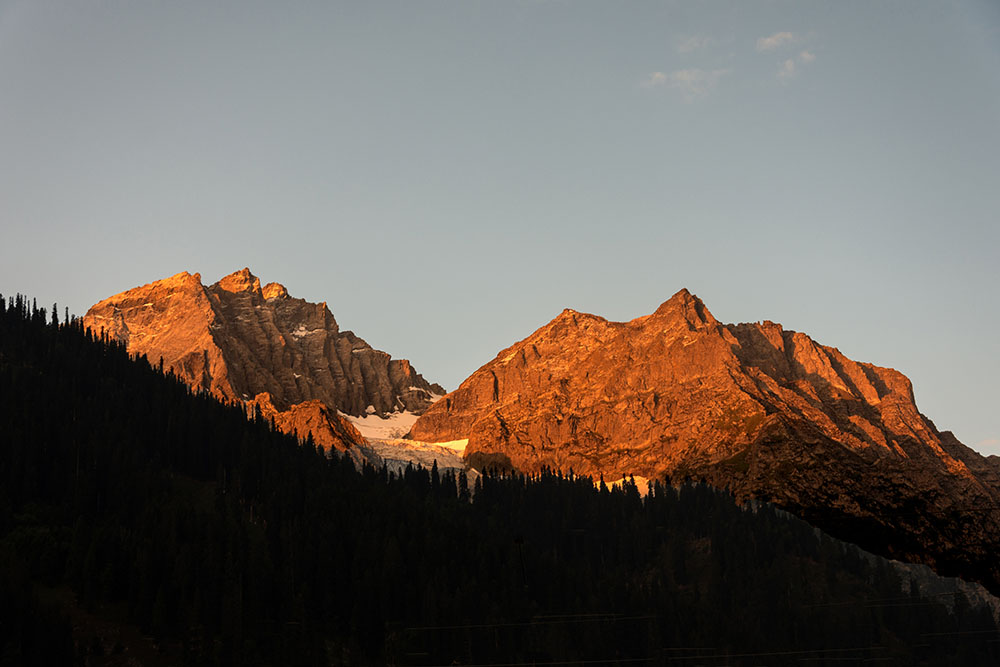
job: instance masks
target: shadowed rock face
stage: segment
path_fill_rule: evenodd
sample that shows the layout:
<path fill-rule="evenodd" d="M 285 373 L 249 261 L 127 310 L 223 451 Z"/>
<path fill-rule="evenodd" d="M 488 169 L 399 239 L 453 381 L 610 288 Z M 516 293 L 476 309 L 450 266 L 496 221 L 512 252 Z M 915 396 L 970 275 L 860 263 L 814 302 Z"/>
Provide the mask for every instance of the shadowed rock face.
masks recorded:
<path fill-rule="evenodd" d="M 984 458 L 935 426 L 917 410 L 910 381 L 898 371 L 852 361 L 836 350 L 774 323 L 725 325 L 718 322 L 699 299 L 683 289 L 651 314 L 622 324 L 568 309 L 527 338 L 500 353 L 429 410 L 413 426 L 409 437 L 430 442 L 469 438 L 466 454 L 504 455 L 523 472 L 548 467 L 617 479 L 628 473 L 652 478 L 696 476 L 730 489 L 741 499 L 755 497 L 772 501 L 841 536 L 888 555 L 927 563 L 947 573 L 962 573 L 1000 589 L 1000 571 L 993 555 L 1000 544 L 1000 512 L 969 510 L 1000 506 L 1000 468 L 995 457 Z"/>
<path fill-rule="evenodd" d="M 154 364 L 160 360 L 189 384 L 226 399 L 254 402 L 283 429 L 304 435 L 311 430 L 318 443 L 342 449 L 362 440 L 354 427 L 337 415 L 337 411 L 356 416 L 372 411 L 381 415 L 402 409 L 419 413 L 429 407 L 433 396 L 445 393 L 441 386 L 429 384 L 404 360 L 392 360 L 387 353 L 376 350 L 349 331 L 341 331 L 325 303 L 315 304 L 291 297 L 283 286 L 274 282 L 261 288 L 260 281 L 246 268 L 205 287 L 198 275 L 187 272 L 118 294 L 93 306 L 83 319 L 86 326 L 125 342 L 130 353 L 147 356 Z"/>

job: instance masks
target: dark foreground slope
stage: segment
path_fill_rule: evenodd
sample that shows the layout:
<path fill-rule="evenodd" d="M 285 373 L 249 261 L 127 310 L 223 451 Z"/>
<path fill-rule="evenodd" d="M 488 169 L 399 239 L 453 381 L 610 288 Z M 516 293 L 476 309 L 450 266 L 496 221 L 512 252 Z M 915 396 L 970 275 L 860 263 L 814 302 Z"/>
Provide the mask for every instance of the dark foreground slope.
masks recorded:
<path fill-rule="evenodd" d="M 763 505 L 752 512 L 706 486 L 655 487 L 644 500 L 632 484 L 620 490 L 595 489 L 589 478 L 483 476 L 472 501 L 452 476 L 411 469 L 399 478 L 370 468 L 358 473 L 346 458 L 329 457 L 212 398 L 129 357 L 121 344 L 94 340 L 77 325 L 57 326 L 23 304 L 5 304 L 0 315 L 0 589 L 0 664 L 178 664 L 750 664 L 878 660 L 881 664 L 990 664 L 999 660 L 993 617 L 953 588 L 934 598 L 921 598 L 916 585 L 906 587 L 892 566 Z M 145 635 L 158 649 L 141 660 Z"/>

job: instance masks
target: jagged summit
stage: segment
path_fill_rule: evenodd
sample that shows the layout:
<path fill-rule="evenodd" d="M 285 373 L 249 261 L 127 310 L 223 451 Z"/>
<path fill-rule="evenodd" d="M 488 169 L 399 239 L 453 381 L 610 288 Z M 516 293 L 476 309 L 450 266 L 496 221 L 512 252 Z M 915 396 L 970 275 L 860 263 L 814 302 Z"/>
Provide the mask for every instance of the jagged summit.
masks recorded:
<path fill-rule="evenodd" d="M 662 322 L 669 320 L 697 328 L 720 324 L 709 311 L 701 299 L 684 288 L 676 293 L 658 307 L 652 314 L 641 316 L 625 322 L 615 322 L 595 314 L 583 312 L 570 308 L 566 308 L 550 321 L 535 332 L 532 336 L 545 332 L 566 323 L 573 325 L 606 325 L 613 328 L 622 326 L 639 327 L 644 326 L 648 319 L 658 319 L 663 327 Z"/>
<path fill-rule="evenodd" d="M 831 515 L 867 526 L 873 536 L 867 546 L 895 555 L 920 558 L 933 565 L 953 557 L 957 544 L 978 578 L 1000 582 L 1000 569 L 985 546 L 1000 532 L 1000 514 L 960 514 L 961 507 L 1000 506 L 1000 467 L 962 445 L 950 433 L 940 432 L 916 407 L 911 382 L 898 370 L 852 361 L 836 349 L 772 322 L 729 325 L 718 322 L 699 298 L 682 289 L 650 314 L 621 324 L 567 310 L 526 338 L 503 351 L 415 421 L 409 437 L 429 442 L 469 439 L 466 453 L 508 457 L 515 468 L 532 472 L 549 468 L 617 479 L 629 473 L 655 479 L 665 475 L 705 477 L 740 496 L 770 499 L 836 532 L 844 527 L 827 521 Z"/>
<path fill-rule="evenodd" d="M 183 271 L 168 278 L 156 282 L 165 287 L 188 285 L 201 285 L 201 273 L 196 273 L 192 274 L 186 271 Z"/>
<path fill-rule="evenodd" d="M 659 306 L 650 317 L 659 318 L 666 318 L 670 317 L 679 318 L 686 322 L 696 326 L 701 326 L 718 324 L 701 299 L 683 287 L 669 299 Z"/>
<path fill-rule="evenodd" d="M 683 307 L 694 302 L 702 303 L 700 299 L 689 291 L 687 288 L 682 288 L 674 294 L 657 308 L 654 314 L 663 312 Z"/>
<path fill-rule="evenodd" d="M 541 329 L 544 329 L 561 324 L 568 324 L 574 326 L 590 323 L 610 323 L 605 318 L 592 314 L 579 311 L 570 308 L 566 308 Z"/>
<path fill-rule="evenodd" d="M 265 299 L 270 300 L 276 298 L 287 298 L 289 294 L 286 288 L 282 285 L 275 282 L 265 285 L 262 292 Z"/>
<path fill-rule="evenodd" d="M 414 425 L 415 438 L 449 440 L 470 437 L 470 449 L 475 447 L 475 423 L 493 420 L 498 406 L 521 416 L 525 399 L 538 406 L 535 389 L 544 394 L 546 382 L 573 389 L 561 392 L 563 407 L 579 402 L 581 420 L 561 437 L 565 425 L 560 418 L 543 429 L 553 447 L 531 448 L 532 461 L 521 461 L 527 468 L 571 462 L 577 471 L 599 473 L 620 471 L 623 463 L 635 473 L 653 477 L 670 471 L 689 449 L 704 454 L 734 452 L 752 440 L 755 432 L 729 433 L 714 420 L 697 426 L 706 405 L 718 404 L 716 410 L 735 411 L 758 425 L 780 414 L 804 416 L 828 436 L 860 450 L 870 447 L 894 453 L 906 437 L 938 441 L 915 406 L 911 382 L 897 370 L 851 361 L 836 349 L 818 344 L 808 336 L 771 322 L 722 325 L 699 298 L 683 288 L 650 314 L 622 324 L 567 308 L 529 337 L 502 352 Z M 644 405 L 627 419 L 601 420 L 594 415 L 608 406 L 595 398 L 600 396 L 611 398 L 619 405 L 639 400 Z M 611 447 L 604 455 L 581 455 L 559 442 L 574 443 L 582 436 L 605 442 L 628 442 L 628 448 Z M 681 420 L 690 432 L 672 439 L 685 443 L 684 447 L 664 446 L 663 430 L 682 427 L 677 417 L 681 405 L 689 405 L 693 415 Z M 495 393 L 484 414 L 472 396 L 479 374 Z M 601 432 L 579 429 L 591 420 L 601 422 Z M 938 458 L 949 466 L 959 466 L 944 449 Z M 544 414 L 532 413 L 531 422 L 546 421 Z M 503 394 L 509 393 L 514 403 L 504 406 Z M 551 416 L 567 413 L 563 408 L 550 410 Z M 455 406 L 469 406 L 468 412 L 456 412 Z M 537 377 L 538 387 L 524 384 Z M 652 405 L 647 404 L 650 393 L 656 397 Z"/>
<path fill-rule="evenodd" d="M 84 317 L 85 325 L 125 342 L 132 354 L 144 354 L 155 363 L 159 359 L 189 384 L 229 400 L 254 401 L 279 414 L 316 400 L 326 408 L 322 414 L 383 415 L 404 411 L 421 414 L 444 389 L 428 382 L 405 360 L 395 360 L 350 332 L 342 332 L 325 303 L 315 304 L 290 296 L 284 286 L 270 282 L 262 291 L 260 280 L 246 267 L 206 287 L 198 275 L 185 272 L 117 294 L 93 306 Z M 314 409 L 300 408 L 293 412 L 315 422 L 322 416 Z M 353 430 L 334 425 L 329 432 L 350 437 Z M 277 419 L 293 428 L 295 420 Z"/>
<path fill-rule="evenodd" d="M 235 293 L 246 292 L 260 292 L 260 281 L 247 267 L 223 277 L 214 286 L 226 291 Z"/>

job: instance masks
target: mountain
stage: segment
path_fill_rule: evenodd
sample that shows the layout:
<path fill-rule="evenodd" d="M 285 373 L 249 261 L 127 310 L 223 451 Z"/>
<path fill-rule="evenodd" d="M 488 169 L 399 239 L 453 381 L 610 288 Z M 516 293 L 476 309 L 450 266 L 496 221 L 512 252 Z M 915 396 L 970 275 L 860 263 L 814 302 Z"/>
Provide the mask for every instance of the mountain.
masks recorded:
<path fill-rule="evenodd" d="M 421 414 L 444 389 L 428 382 L 405 360 L 394 360 L 349 331 L 342 331 L 326 304 L 291 297 L 284 286 L 271 282 L 262 288 L 259 279 L 245 267 L 206 287 L 198 274 L 183 273 L 114 295 L 92 306 L 84 317 L 84 326 L 124 343 L 131 354 L 144 355 L 154 364 L 161 362 L 192 387 L 207 391 L 222 399 L 243 401 L 260 409 L 286 432 L 311 433 L 318 444 L 343 450 L 365 441 L 349 417 L 385 417 L 403 412 Z"/>
<path fill-rule="evenodd" d="M 430 409 L 413 425 L 409 437 L 428 442 L 468 439 L 465 457 L 485 461 L 503 461 L 524 472 L 550 468 L 617 479 L 628 473 L 656 479 L 694 477 L 731 490 L 738 499 L 766 499 L 842 537 L 889 556 L 925 563 L 941 571 L 973 577 L 1000 591 L 1000 566 L 994 556 L 1000 544 L 1000 465 L 995 457 L 985 458 L 939 429 L 917 409 L 910 381 L 897 370 L 852 361 L 837 350 L 773 323 L 720 324 L 697 297 L 682 289 L 650 315 L 619 323 L 568 309 L 523 340 L 501 352 Z"/>

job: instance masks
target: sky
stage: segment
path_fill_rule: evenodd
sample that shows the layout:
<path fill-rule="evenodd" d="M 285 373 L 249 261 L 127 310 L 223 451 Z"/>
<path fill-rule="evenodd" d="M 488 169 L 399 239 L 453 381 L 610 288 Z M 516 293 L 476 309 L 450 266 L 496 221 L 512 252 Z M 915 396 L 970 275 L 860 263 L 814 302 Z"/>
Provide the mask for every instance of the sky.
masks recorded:
<path fill-rule="evenodd" d="M 993 0 L 845 2 L 572 2 L 566 1 L 338 2 L 0 0 L 0 293 L 21 292 L 80 314 L 106 296 L 186 270 L 201 273 L 206 284 L 247 265 L 262 281 L 283 283 L 293 296 L 327 302 L 339 323 L 451 390 L 476 369 L 568 307 L 620 321 L 647 314 L 681 288 L 689 288 L 723 322 L 774 320 L 860 360 L 895 368 L 910 376 L 921 412 L 980 452 L 1000 454 L 1000 6 Z"/>

